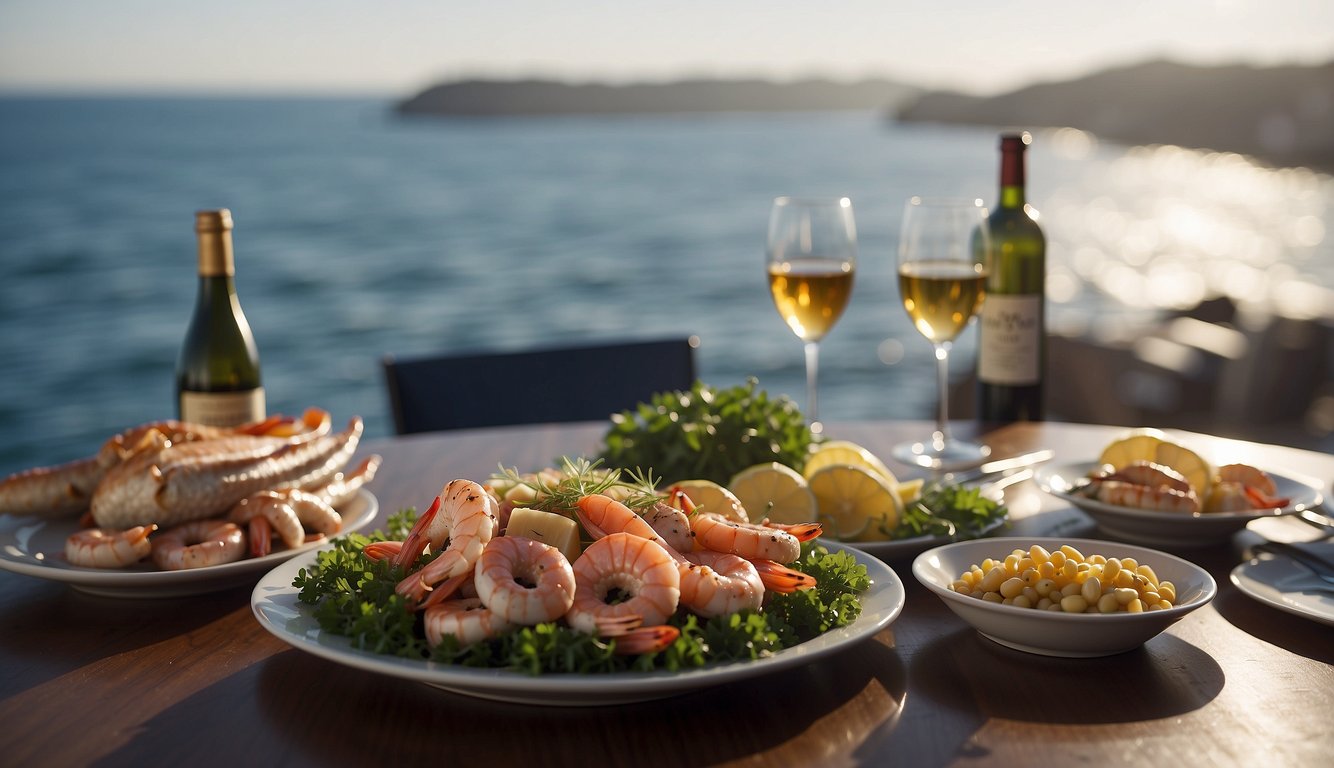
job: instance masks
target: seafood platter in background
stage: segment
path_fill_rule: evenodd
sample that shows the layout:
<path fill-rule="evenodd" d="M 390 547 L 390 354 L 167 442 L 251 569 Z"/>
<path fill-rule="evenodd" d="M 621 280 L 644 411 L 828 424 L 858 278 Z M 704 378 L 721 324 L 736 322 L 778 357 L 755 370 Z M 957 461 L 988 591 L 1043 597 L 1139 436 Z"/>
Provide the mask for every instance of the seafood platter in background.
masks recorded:
<path fill-rule="evenodd" d="M 329 413 L 311 408 L 299 419 L 279 416 L 234 428 L 219 428 L 174 421 L 153 422 L 110 437 L 96 456 L 62 465 L 22 471 L 0 481 L 0 568 L 69 583 L 83 590 L 121 596 L 180 594 L 232 585 L 332 536 L 360 528 L 375 517 L 376 499 L 362 487 L 373 478 L 381 458 L 372 456 L 345 473 L 362 433 L 362 420 L 354 417 L 343 431 L 333 432 Z"/>
<path fill-rule="evenodd" d="M 1095 520 L 1102 531 L 1116 538 L 1147 543 L 1191 547 L 1219 543 L 1257 518 L 1295 514 L 1318 506 L 1324 501 L 1320 483 L 1312 479 L 1236 463 L 1215 465 L 1194 449 L 1157 430 L 1139 428 L 1107 444 L 1097 460 L 1072 463 L 1040 469 L 1034 478 L 1044 491 L 1072 503 Z"/>
<path fill-rule="evenodd" d="M 920 554 L 913 563 L 913 575 L 960 617 L 986 637 L 1009 648 L 1041 655 L 1078 658 L 1108 656 L 1137 648 L 1192 611 L 1206 605 L 1217 593 L 1217 584 L 1207 571 L 1181 558 L 1147 548 L 1101 540 L 1036 538 L 998 538 L 948 544 Z"/>
<path fill-rule="evenodd" d="M 528 473 L 505 469 L 483 482 L 451 480 L 420 516 L 408 509 L 390 517 L 387 531 L 349 537 L 276 570 L 255 589 L 252 604 L 261 623 L 282 640 L 333 660 L 480 696 L 560 705 L 578 705 L 656 698 L 803 663 L 878 632 L 898 615 L 905 599 L 901 583 L 888 567 L 860 553 L 820 541 L 820 523 L 749 522 L 743 508 L 707 511 L 678 488 L 658 488 L 651 476 L 606 469 L 584 459 L 564 459 L 561 468 Z M 293 633 L 293 621 L 319 626 L 320 639 L 312 640 L 311 630 Z"/>

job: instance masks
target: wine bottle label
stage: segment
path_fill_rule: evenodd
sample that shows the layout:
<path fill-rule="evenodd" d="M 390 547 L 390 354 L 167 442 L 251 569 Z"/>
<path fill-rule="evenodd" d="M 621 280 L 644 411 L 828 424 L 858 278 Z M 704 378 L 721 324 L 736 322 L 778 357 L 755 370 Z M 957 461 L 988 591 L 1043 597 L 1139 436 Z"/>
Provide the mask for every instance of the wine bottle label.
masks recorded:
<path fill-rule="evenodd" d="M 185 391 L 180 392 L 180 413 L 182 421 L 215 426 L 233 426 L 263 420 L 266 414 L 265 395 L 263 386 L 253 390 L 238 392 L 209 393 Z"/>
<path fill-rule="evenodd" d="M 1038 383 L 1041 377 L 1040 342 L 1042 331 L 1043 295 L 1013 295 L 988 293 L 982 308 L 978 356 L 978 379 L 984 383 L 1007 385 L 1030 385 Z"/>

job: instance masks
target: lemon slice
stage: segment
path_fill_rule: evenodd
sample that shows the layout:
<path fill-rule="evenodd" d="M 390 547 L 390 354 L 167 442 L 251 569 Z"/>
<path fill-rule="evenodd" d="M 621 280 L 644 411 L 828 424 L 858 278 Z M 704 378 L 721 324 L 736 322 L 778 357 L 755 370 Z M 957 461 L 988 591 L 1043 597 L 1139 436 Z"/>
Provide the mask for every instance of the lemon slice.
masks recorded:
<path fill-rule="evenodd" d="M 815 521 L 817 517 L 817 503 L 804 478 L 792 468 L 777 462 L 771 462 L 750 467 L 741 471 L 728 483 L 728 487 L 740 501 L 748 517 L 755 523 L 767 517 L 773 522 L 784 524 L 796 524 Z"/>
<path fill-rule="evenodd" d="M 892 486 L 899 482 L 890 469 L 871 451 L 851 441 L 835 440 L 820 444 L 805 466 L 804 475 L 808 480 L 819 470 L 831 465 L 842 464 L 862 467 L 879 475 Z"/>
<path fill-rule="evenodd" d="M 1137 461 L 1155 461 L 1158 446 L 1167 440 L 1166 434 L 1156 429 L 1145 428 L 1135 430 L 1107 445 L 1098 460 L 1100 465 L 1107 464 L 1119 470 Z"/>
<path fill-rule="evenodd" d="M 713 481 L 702 479 L 680 481 L 672 485 L 669 490 L 682 490 L 700 510 L 716 514 L 737 522 L 749 522 L 745 509 L 736 496 L 726 488 Z"/>
<path fill-rule="evenodd" d="M 895 489 L 900 501 L 901 505 L 905 507 L 919 499 L 925 482 L 924 478 L 917 478 L 912 480 L 898 483 Z"/>
<path fill-rule="evenodd" d="M 1208 499 L 1212 480 L 1213 471 L 1210 465 L 1200 456 L 1192 450 L 1173 442 L 1163 441 L 1157 447 L 1153 461 L 1177 471 L 1184 477 L 1201 501 Z"/>
<path fill-rule="evenodd" d="M 808 479 L 809 486 L 817 501 L 820 522 L 827 527 L 829 535 L 840 540 L 854 540 L 864 536 L 887 537 L 890 530 L 897 526 L 901 510 L 901 503 L 893 487 L 876 473 L 862 466 L 846 464 L 833 464 L 817 470 Z M 878 540 L 870 538 L 861 540 Z"/>

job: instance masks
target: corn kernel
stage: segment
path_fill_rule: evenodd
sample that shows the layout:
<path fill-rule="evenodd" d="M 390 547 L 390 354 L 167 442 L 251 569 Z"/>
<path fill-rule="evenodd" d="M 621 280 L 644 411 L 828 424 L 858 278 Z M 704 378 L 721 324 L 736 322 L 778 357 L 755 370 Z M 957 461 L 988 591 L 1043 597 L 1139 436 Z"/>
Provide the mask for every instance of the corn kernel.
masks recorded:
<path fill-rule="evenodd" d="M 985 591 L 990 592 L 997 591 L 1007 576 L 1002 566 L 994 565 L 989 569 L 979 585 Z"/>
<path fill-rule="evenodd" d="M 1013 577 L 1003 582 L 1000 586 L 999 591 L 1004 598 L 1013 598 L 1021 594 L 1026 584 L 1023 580 L 1017 577 Z"/>
<path fill-rule="evenodd" d="M 950 587 L 953 591 L 966 594 L 971 592 L 971 586 L 966 580 L 961 579 L 952 583 Z"/>
<path fill-rule="evenodd" d="M 998 603 L 1002 602 L 1003 599 L 998 592 L 988 591 L 983 594 L 982 599 L 989 602 Z"/>
<path fill-rule="evenodd" d="M 1100 613 L 1113 613 L 1118 612 L 1121 608 L 1121 604 L 1114 593 L 1108 593 L 1103 595 L 1098 599 L 1097 606 Z"/>
<path fill-rule="evenodd" d="M 1102 590 L 1100 581 L 1095 577 L 1091 577 L 1083 582 L 1080 592 L 1081 596 L 1089 603 L 1096 603 L 1102 595 Z"/>
<path fill-rule="evenodd" d="M 1081 595 L 1073 594 L 1062 598 L 1060 604 L 1063 611 L 1069 613 L 1082 613 L 1086 611 L 1089 606 L 1087 601 Z"/>
<path fill-rule="evenodd" d="M 1136 572 L 1155 585 L 1159 582 L 1158 577 L 1152 568 L 1146 564 L 1141 564 L 1136 568 Z"/>
<path fill-rule="evenodd" d="M 1046 597 L 1054 591 L 1059 591 L 1055 582 L 1049 578 L 1042 578 L 1034 586 L 1035 591 L 1042 597 Z"/>
<path fill-rule="evenodd" d="M 1045 549 L 1039 545 L 1034 544 L 1030 547 L 1029 552 L 1030 557 L 1034 562 L 1039 564 L 1047 562 L 1051 559 L 1051 554 Z"/>
<path fill-rule="evenodd" d="M 1175 604 L 1177 599 L 1176 589 L 1173 583 L 1169 581 L 1161 581 L 1158 585 L 1158 589 L 1159 593 L 1163 599 Z"/>
<path fill-rule="evenodd" d="M 1085 559 L 1084 555 L 1077 549 L 1070 545 L 1061 545 L 1060 550 L 1068 558 L 1080 562 L 1084 561 Z"/>
<path fill-rule="evenodd" d="M 1126 605 L 1126 609 L 1128 613 L 1139 613 L 1144 611 L 1144 607 L 1143 603 L 1139 598 L 1135 598 Z"/>
<path fill-rule="evenodd" d="M 1025 595 L 1021 594 L 1012 599 L 1011 604 L 1017 607 L 1025 608 L 1029 608 L 1033 607 L 1033 603 Z"/>

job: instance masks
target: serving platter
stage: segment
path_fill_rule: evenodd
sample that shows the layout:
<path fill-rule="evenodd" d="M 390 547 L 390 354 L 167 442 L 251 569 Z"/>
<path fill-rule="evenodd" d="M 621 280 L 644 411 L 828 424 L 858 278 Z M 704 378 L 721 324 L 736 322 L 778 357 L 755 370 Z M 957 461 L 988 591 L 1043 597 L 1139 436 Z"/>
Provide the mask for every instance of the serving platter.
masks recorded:
<path fill-rule="evenodd" d="M 1255 519 L 1291 515 L 1318 507 L 1323 501 L 1320 482 L 1297 475 L 1266 470 L 1277 486 L 1277 496 L 1290 498 L 1290 503 L 1284 508 L 1191 514 L 1150 510 L 1107 504 L 1075 492 L 1096 466 L 1096 460 L 1041 467 L 1035 474 L 1035 481 L 1042 490 L 1075 506 L 1093 518 L 1104 533 L 1121 540 L 1150 544 L 1183 547 L 1198 547 L 1214 545 L 1225 540 Z"/>
<path fill-rule="evenodd" d="M 628 672 L 600 675 L 552 674 L 533 676 L 505 669 L 476 669 L 378 654 L 352 647 L 348 638 L 323 632 L 313 616 L 313 607 L 299 602 L 293 580 L 300 569 L 314 566 L 319 552 L 307 552 L 282 564 L 261 579 L 253 591 L 251 603 L 256 618 L 265 629 L 293 647 L 341 665 L 411 681 L 470 696 L 506 702 L 565 707 L 595 706 L 654 700 L 699 690 L 725 683 L 759 677 L 806 664 L 845 649 L 878 633 L 896 619 L 905 605 L 904 585 L 891 568 L 864 554 L 832 542 L 824 544 L 830 551 L 849 550 L 867 569 L 872 585 L 861 597 L 862 613 L 855 622 L 760 660 L 728 663 L 678 672 Z"/>
<path fill-rule="evenodd" d="M 64 550 L 66 539 L 80 528 L 78 518 L 49 520 L 31 517 L 0 517 L 0 569 L 48 580 L 68 583 L 76 589 L 94 595 L 121 598 L 158 598 L 201 594 L 253 582 L 261 575 L 284 561 L 322 546 L 326 541 L 314 541 L 296 548 L 279 550 L 268 555 L 210 567 L 176 571 L 162 571 L 147 563 L 123 569 L 97 569 L 74 566 L 65 559 Z M 378 512 L 378 499 L 366 489 L 360 489 L 354 497 L 339 509 L 344 521 L 340 535 L 359 530 L 371 522 Z"/>

